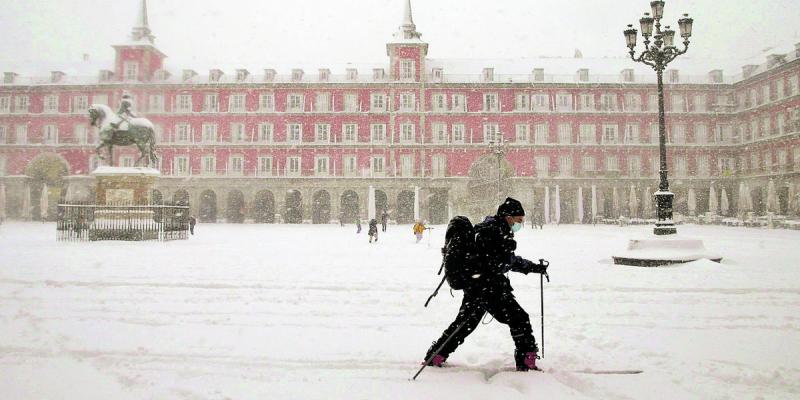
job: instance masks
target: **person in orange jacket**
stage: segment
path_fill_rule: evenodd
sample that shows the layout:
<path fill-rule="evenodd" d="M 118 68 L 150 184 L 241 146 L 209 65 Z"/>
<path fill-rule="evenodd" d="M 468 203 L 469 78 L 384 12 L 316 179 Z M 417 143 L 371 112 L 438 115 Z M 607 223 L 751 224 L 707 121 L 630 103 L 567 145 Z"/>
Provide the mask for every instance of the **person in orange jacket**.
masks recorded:
<path fill-rule="evenodd" d="M 416 237 L 416 242 L 419 243 L 422 239 L 424 230 L 426 229 L 425 225 L 424 225 L 423 221 L 419 220 L 414 224 L 413 228 L 413 232 Z"/>

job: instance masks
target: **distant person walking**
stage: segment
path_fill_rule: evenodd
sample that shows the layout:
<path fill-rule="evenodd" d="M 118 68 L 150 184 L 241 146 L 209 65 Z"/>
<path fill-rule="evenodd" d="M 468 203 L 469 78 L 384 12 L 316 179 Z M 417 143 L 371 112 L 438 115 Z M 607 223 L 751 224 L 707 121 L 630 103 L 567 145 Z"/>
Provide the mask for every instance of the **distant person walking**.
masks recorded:
<path fill-rule="evenodd" d="M 362 229 L 361 225 L 360 218 L 356 217 L 356 222 L 357 232 L 355 232 L 359 235 Z"/>
<path fill-rule="evenodd" d="M 382 212 L 381 219 L 382 231 L 386 233 L 387 227 L 389 216 L 387 210 L 384 209 L 383 214 Z"/>
<path fill-rule="evenodd" d="M 189 217 L 189 226 L 191 235 L 194 235 L 194 229 L 197 222 L 196 218 L 193 215 Z"/>
<path fill-rule="evenodd" d="M 426 228 L 423 222 L 424 221 L 419 220 L 414 224 L 413 228 L 413 232 L 416 237 L 416 243 L 418 243 L 422 240 L 423 236 L 423 232 L 424 232 Z"/>
<path fill-rule="evenodd" d="M 377 220 L 373 218 L 369 222 L 368 232 L 369 238 L 369 243 L 372 243 L 374 237 L 375 242 L 377 242 L 378 238 L 378 233 Z"/>

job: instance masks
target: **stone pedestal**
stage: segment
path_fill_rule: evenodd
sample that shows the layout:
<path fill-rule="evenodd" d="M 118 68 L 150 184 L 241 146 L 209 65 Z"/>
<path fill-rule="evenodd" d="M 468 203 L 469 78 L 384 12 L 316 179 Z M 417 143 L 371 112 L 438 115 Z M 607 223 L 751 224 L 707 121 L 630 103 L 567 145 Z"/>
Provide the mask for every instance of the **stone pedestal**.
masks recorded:
<path fill-rule="evenodd" d="M 96 205 L 116 204 L 135 205 L 146 205 L 151 203 L 151 192 L 156 180 L 160 175 L 159 171 L 151 168 L 131 167 L 118 167 L 100 166 L 91 173 L 96 179 Z"/>
<path fill-rule="evenodd" d="M 694 261 L 705 258 L 717 262 L 721 262 L 722 256 L 709 251 L 705 248 L 701 239 L 687 237 L 677 234 L 671 235 L 658 235 L 646 236 L 630 240 L 626 250 L 613 256 L 614 264 L 650 267 Z"/>

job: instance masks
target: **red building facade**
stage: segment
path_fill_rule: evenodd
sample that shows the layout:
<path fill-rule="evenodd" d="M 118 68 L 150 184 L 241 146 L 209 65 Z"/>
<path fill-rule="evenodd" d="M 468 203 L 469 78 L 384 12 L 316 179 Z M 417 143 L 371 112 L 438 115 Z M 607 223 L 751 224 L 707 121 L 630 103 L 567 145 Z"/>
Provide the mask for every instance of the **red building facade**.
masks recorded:
<path fill-rule="evenodd" d="M 88 127 L 87 107 L 96 103 L 116 107 L 124 91 L 134 96 L 137 111 L 156 125 L 161 173 L 157 198 L 188 201 L 200 220 L 314 222 L 370 217 L 384 208 L 400 223 L 419 218 L 441 223 L 454 213 L 476 216 L 491 211 L 499 196 L 515 195 L 535 214 L 550 222 L 585 222 L 594 217 L 651 217 L 658 174 L 657 102 L 654 74 L 625 59 L 524 59 L 512 61 L 443 60 L 428 58 L 428 47 L 414 25 L 409 0 L 399 29 L 387 46 L 385 62 L 358 66 L 223 71 L 214 68 L 203 76 L 190 69 L 172 73 L 164 68 L 165 55 L 155 47 L 144 0 L 129 43 L 115 45 L 115 63 L 91 79 L 55 71 L 45 78 L 25 77 L 7 71 L 0 87 L 0 178 L 6 194 L 6 212 L 10 217 L 35 218 L 41 215 L 36 206 L 43 182 L 49 183 L 47 195 L 53 199 L 79 200 L 92 198 L 90 171 L 99 163 L 94 153 L 96 132 Z M 685 215 L 744 212 L 790 214 L 798 211 L 800 156 L 800 46 L 788 53 L 770 55 L 764 64 L 743 66 L 742 73 L 728 78 L 711 66 L 703 76 L 687 75 L 676 69 L 667 71 L 665 92 L 671 189 L 676 193 L 676 212 Z M 115 158 L 124 167 L 137 158 L 132 149 L 120 149 Z M 489 144 L 503 142 L 503 154 L 498 158 Z M 48 175 L 44 166 L 59 171 Z"/>

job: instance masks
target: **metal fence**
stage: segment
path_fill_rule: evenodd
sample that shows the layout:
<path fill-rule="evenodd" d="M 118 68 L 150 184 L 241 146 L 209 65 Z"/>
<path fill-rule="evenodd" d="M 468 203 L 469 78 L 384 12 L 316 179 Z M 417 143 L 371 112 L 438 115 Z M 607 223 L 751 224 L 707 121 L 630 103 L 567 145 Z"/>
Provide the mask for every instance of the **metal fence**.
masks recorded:
<path fill-rule="evenodd" d="M 57 211 L 57 241 L 84 241 L 113 240 L 130 241 L 159 240 L 163 241 L 188 239 L 189 229 L 189 207 L 185 205 L 167 205 L 163 204 L 145 205 L 103 205 L 72 203 L 58 204 Z"/>

